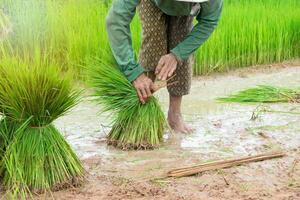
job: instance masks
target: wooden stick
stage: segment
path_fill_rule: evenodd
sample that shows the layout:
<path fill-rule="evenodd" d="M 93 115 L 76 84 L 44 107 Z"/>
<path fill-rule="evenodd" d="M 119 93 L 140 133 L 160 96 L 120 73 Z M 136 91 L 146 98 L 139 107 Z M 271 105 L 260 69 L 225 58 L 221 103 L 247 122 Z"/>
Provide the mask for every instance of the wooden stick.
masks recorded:
<path fill-rule="evenodd" d="M 260 154 L 262 155 L 249 156 L 241 158 L 228 160 L 216 161 L 205 163 L 197 165 L 190 167 L 182 168 L 175 170 L 172 171 L 176 172 L 185 171 L 190 169 L 193 168 L 205 167 L 214 166 L 217 164 L 219 164 L 217 165 L 229 163 L 236 162 L 244 161 L 246 160 L 253 159 L 266 155 L 270 155 L 268 154 Z M 276 153 L 272 153 L 273 156 Z"/>
<path fill-rule="evenodd" d="M 286 155 L 285 153 L 279 152 L 275 152 L 271 153 L 267 153 L 254 156 L 250 156 L 236 159 L 217 161 L 211 162 L 198 165 L 194 166 L 176 169 L 169 171 L 167 174 L 168 177 L 181 177 L 194 175 L 202 172 L 219 169 L 227 168 L 244 164 L 252 162 L 262 161 L 264 160 L 282 157 Z"/>
<path fill-rule="evenodd" d="M 153 92 L 156 92 L 162 88 L 173 85 L 177 84 L 179 82 L 175 81 L 170 83 L 167 83 L 167 79 L 166 81 L 155 81 L 154 84 L 153 88 Z"/>

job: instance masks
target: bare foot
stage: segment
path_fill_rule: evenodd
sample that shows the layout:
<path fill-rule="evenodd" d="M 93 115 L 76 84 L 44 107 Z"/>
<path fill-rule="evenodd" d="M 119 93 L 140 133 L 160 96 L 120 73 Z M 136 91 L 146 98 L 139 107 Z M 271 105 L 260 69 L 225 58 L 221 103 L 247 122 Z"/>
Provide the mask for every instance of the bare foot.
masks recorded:
<path fill-rule="evenodd" d="M 168 114 L 168 122 L 171 128 L 176 132 L 187 133 L 185 134 L 191 133 L 195 130 L 194 129 L 187 125 L 184 121 L 181 113 L 177 113 L 169 111 Z"/>

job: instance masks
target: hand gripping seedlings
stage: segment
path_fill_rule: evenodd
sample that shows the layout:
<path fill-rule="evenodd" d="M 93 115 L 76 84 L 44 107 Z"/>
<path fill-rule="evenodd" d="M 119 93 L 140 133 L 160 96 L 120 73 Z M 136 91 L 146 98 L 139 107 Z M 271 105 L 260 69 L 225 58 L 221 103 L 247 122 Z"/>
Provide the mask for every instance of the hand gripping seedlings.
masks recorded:
<path fill-rule="evenodd" d="M 6 138 L 3 156 L 0 165 L 0 177 L 2 176 L 3 185 L 6 190 L 10 198 L 27 198 L 30 192 L 39 193 L 58 189 L 76 184 L 83 180 L 84 174 L 84 169 L 80 161 L 68 143 L 52 123 L 56 119 L 63 115 L 73 107 L 79 100 L 79 92 L 73 90 L 71 84 L 70 79 L 66 75 L 62 76 L 57 68 L 45 65 L 37 66 L 28 66 L 16 61 L 10 62 L 2 62 L 0 68 L 0 108 L 1 114 L 6 117 L 1 121 L 0 133 Z"/>
<path fill-rule="evenodd" d="M 90 84 L 94 90 L 94 98 L 101 107 L 103 112 L 110 112 L 112 117 L 112 128 L 107 137 L 108 144 L 125 150 L 134 149 L 151 149 L 157 147 L 162 140 L 164 131 L 165 121 L 164 114 L 156 98 L 154 97 L 149 98 L 146 104 L 141 104 L 138 97 L 135 89 L 132 85 L 119 70 L 115 66 L 115 64 L 105 63 L 96 58 L 90 65 L 88 69 L 89 73 L 89 80 Z M 162 86 L 158 85 L 156 90 Z"/>

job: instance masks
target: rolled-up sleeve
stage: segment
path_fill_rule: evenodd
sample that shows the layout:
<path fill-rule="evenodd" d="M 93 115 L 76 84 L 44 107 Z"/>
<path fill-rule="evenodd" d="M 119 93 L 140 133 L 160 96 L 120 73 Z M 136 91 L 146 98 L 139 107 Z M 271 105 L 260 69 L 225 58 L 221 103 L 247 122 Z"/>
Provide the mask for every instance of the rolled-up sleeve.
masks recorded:
<path fill-rule="evenodd" d="M 136 8 L 140 0 L 114 0 L 114 1 L 106 18 L 106 27 L 108 34 L 109 41 L 112 52 L 120 69 L 124 74 L 130 82 L 136 79 L 139 75 L 143 73 L 144 71 L 143 67 L 138 64 L 135 60 L 134 52 L 132 46 L 132 40 L 130 28 L 130 24 L 135 14 Z"/>

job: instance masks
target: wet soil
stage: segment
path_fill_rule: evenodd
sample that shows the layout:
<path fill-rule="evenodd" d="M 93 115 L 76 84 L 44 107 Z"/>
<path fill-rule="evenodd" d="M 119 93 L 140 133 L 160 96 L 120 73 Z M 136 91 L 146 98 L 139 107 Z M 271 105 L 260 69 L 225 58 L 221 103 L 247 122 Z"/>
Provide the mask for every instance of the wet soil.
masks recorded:
<path fill-rule="evenodd" d="M 184 99 L 184 107 L 183 111 L 185 119 L 197 130 L 191 134 L 181 134 L 166 130 L 164 141 L 160 148 L 152 151 L 122 151 L 106 145 L 105 137 L 110 128 L 109 114 L 99 114 L 100 108 L 88 97 L 67 115 L 56 121 L 56 125 L 63 133 L 83 161 L 88 174 L 86 183 L 80 187 L 57 192 L 45 198 L 81 200 L 86 199 L 110 199 L 114 200 L 123 199 L 164 199 L 168 200 L 229 199 L 241 199 L 245 200 L 270 199 L 295 200 L 300 198 L 300 105 L 291 103 L 262 105 L 256 104 L 228 104 L 216 102 L 215 98 L 230 94 L 245 88 L 252 87 L 259 84 L 269 84 L 279 86 L 300 87 L 300 67 L 294 66 L 277 65 L 265 67 L 245 69 L 226 74 L 215 75 L 208 77 L 198 77 L 193 80 L 191 94 Z M 287 157 L 253 163 L 227 169 L 207 172 L 195 176 L 180 178 L 163 178 L 168 170 L 214 160 L 239 157 L 273 151 L 281 150 L 287 153 Z M 166 113 L 167 112 L 168 94 L 164 88 L 157 94 Z M 269 112 L 262 112 L 262 110 L 273 111 L 283 111 L 287 113 Z"/>

